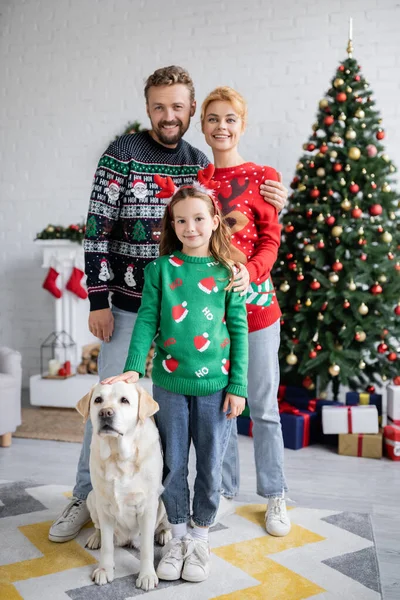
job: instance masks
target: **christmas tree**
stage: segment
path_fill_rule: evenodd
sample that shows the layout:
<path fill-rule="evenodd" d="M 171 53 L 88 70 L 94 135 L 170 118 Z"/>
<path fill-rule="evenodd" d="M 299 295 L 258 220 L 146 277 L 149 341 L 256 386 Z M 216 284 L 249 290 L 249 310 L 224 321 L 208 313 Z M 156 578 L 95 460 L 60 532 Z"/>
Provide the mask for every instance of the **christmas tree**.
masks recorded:
<path fill-rule="evenodd" d="M 138 220 L 135 225 L 132 232 L 132 236 L 133 240 L 137 241 L 141 241 L 145 239 L 146 237 L 146 232 L 145 228 L 140 220 Z"/>
<path fill-rule="evenodd" d="M 323 392 L 331 380 L 336 398 L 341 383 L 355 389 L 373 389 L 372 382 L 380 382 L 400 374 L 400 235 L 398 195 L 392 190 L 392 178 L 396 170 L 382 143 L 385 133 L 368 83 L 361 72 L 361 67 L 352 56 L 353 49 L 351 39 L 347 49 L 348 57 L 339 66 L 325 97 L 321 100 L 311 136 L 303 148 L 305 152 L 297 164 L 288 211 L 283 218 L 282 243 L 274 277 L 282 312 L 281 368 L 283 380 L 292 381 L 300 378 L 304 386 L 311 389 L 317 384 L 319 392 Z"/>

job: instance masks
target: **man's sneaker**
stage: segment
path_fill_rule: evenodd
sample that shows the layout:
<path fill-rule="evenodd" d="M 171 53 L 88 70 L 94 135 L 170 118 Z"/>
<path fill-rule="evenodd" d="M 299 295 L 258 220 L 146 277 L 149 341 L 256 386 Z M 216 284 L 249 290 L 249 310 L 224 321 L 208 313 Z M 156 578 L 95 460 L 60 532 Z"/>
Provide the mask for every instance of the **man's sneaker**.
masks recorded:
<path fill-rule="evenodd" d="M 208 578 L 210 570 L 210 550 L 208 542 L 195 539 L 189 534 L 184 539 L 186 550 L 184 564 L 181 576 L 184 580 L 191 582 L 201 582 Z"/>
<path fill-rule="evenodd" d="M 265 519 L 267 532 L 271 535 L 281 537 L 286 536 L 289 532 L 291 528 L 291 524 L 286 509 L 286 503 L 284 497 L 272 497 L 268 499 L 268 504 Z"/>
<path fill-rule="evenodd" d="M 49 540 L 55 542 L 66 542 L 75 538 L 84 525 L 90 521 L 90 514 L 85 500 L 81 500 L 73 497 L 71 501 L 67 506 L 62 513 L 54 522 L 50 528 L 49 533 Z"/>
<path fill-rule="evenodd" d="M 180 579 L 184 561 L 184 555 L 185 547 L 184 540 L 180 538 L 173 538 L 167 545 L 165 548 L 165 552 L 157 568 L 156 572 L 158 577 L 163 580 L 172 581 Z"/>

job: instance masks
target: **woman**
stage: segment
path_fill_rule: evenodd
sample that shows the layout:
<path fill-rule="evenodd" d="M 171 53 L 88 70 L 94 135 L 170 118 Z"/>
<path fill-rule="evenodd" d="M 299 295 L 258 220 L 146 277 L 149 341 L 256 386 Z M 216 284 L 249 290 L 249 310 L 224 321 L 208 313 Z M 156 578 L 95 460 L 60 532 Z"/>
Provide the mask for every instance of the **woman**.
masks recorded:
<path fill-rule="evenodd" d="M 289 533 L 291 526 L 286 510 L 284 494 L 287 490 L 283 469 L 283 441 L 277 399 L 279 380 L 278 352 L 280 340 L 280 310 L 270 275 L 280 244 L 280 228 L 277 210 L 264 200 L 259 192 L 260 182 L 266 179 L 279 181 L 279 177 L 274 169 L 247 162 L 239 154 L 238 145 L 246 126 L 247 116 L 247 106 L 243 97 L 230 87 L 220 87 L 212 91 L 203 102 L 201 114 L 202 129 L 207 143 L 212 149 L 215 167 L 214 179 L 221 183 L 217 195 L 223 213 L 226 217 L 231 228 L 232 257 L 240 265 L 241 279 L 236 280 L 236 290 L 247 294 L 246 302 L 249 330 L 248 402 L 253 423 L 253 432 L 258 494 L 269 499 L 265 517 L 267 533 L 277 536 L 284 536 Z M 223 466 L 222 493 L 225 498 L 231 499 L 239 492 L 239 466 L 237 442 L 237 430 L 233 427 Z"/>

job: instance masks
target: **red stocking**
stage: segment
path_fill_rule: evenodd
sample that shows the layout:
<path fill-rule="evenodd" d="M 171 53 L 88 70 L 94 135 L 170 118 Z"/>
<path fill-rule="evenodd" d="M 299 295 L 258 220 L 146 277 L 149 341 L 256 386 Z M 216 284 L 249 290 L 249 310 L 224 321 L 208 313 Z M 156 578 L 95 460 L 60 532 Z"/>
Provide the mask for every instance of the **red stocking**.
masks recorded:
<path fill-rule="evenodd" d="M 56 298 L 61 298 L 62 294 L 61 290 L 57 287 L 56 283 L 57 277 L 58 279 L 59 273 L 52 267 L 50 267 L 46 277 L 42 285 L 42 287 L 48 291 Z"/>
<path fill-rule="evenodd" d="M 82 299 L 87 299 L 88 295 L 87 291 L 83 287 L 81 283 L 82 277 L 84 276 L 84 272 L 76 267 L 73 268 L 71 275 L 66 285 L 66 289 L 75 294 Z"/>

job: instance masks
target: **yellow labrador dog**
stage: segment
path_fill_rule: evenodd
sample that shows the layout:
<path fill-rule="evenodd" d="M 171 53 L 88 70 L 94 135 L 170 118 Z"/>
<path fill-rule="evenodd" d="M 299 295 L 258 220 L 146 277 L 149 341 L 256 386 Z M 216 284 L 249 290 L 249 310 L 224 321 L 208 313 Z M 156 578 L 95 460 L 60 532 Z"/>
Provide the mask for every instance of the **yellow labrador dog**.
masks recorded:
<path fill-rule="evenodd" d="M 140 570 L 135 586 L 149 591 L 158 585 L 158 580 L 154 567 L 154 538 L 164 546 L 172 537 L 164 506 L 161 500 L 163 460 L 158 430 L 151 416 L 158 411 L 158 405 L 144 389 L 134 384 L 120 382 L 113 384 L 97 385 L 78 402 L 77 409 L 86 419 L 90 417 L 93 427 L 90 460 L 90 472 L 93 489 L 88 496 L 87 503 L 96 532 L 88 539 L 87 546 L 94 550 L 101 546 L 100 561 L 91 578 L 100 586 L 114 579 L 114 538 L 116 545 L 136 545 L 140 533 Z"/>

